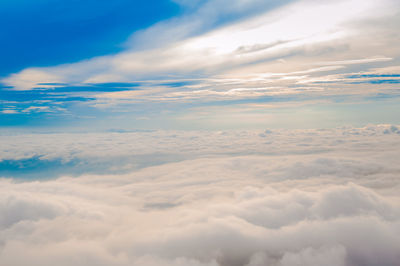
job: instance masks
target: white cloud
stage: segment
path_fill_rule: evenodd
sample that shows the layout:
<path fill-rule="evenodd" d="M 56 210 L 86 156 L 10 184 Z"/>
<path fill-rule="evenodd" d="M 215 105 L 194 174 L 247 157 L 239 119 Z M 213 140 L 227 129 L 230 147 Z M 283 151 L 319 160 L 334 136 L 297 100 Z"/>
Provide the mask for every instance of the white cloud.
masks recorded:
<path fill-rule="evenodd" d="M 339 70 L 343 73 L 347 73 L 345 66 L 361 64 L 360 68 L 365 71 L 373 64 L 397 58 L 398 54 L 392 46 L 396 39 L 393 28 L 385 25 L 391 25 L 397 5 L 390 0 L 378 1 L 299 1 L 276 7 L 271 3 L 261 5 L 267 9 L 261 14 L 254 11 L 260 5 L 259 1 L 222 1 L 208 1 L 198 7 L 197 11 L 156 25 L 134 35 L 126 50 L 118 54 L 100 57 L 72 64 L 43 68 L 28 69 L 5 78 L 2 82 L 20 89 L 29 89 L 41 82 L 61 82 L 71 84 L 81 84 L 87 82 L 125 82 L 138 80 L 204 78 L 205 82 L 199 85 L 208 89 L 212 79 L 220 79 L 218 90 L 225 91 L 231 85 L 227 79 L 241 77 L 243 85 L 253 81 L 249 76 L 257 77 L 262 88 L 275 87 L 287 88 L 301 80 L 308 80 L 309 65 L 322 64 L 334 64 L 332 71 Z M 215 29 L 204 30 L 208 20 L 214 21 L 222 12 L 237 14 L 244 7 L 242 19 Z M 167 95 L 157 86 L 147 86 L 143 100 L 158 101 L 166 99 L 182 100 L 194 99 L 186 95 L 179 98 Z M 287 76 L 285 82 L 268 79 L 276 73 L 280 73 L 286 76 L 291 73 L 308 74 L 290 81 Z M 115 94 L 102 94 L 100 98 L 115 98 Z M 380 39 L 379 43 L 372 42 L 371 38 Z M 326 75 L 319 71 L 318 76 L 322 78 Z M 171 92 L 182 93 L 179 88 Z M 131 96 L 119 93 L 119 97 Z M 206 100 L 210 95 L 202 95 Z M 249 97 L 244 94 L 237 97 Z M 229 93 L 221 96 L 230 97 Z M 361 93 L 357 89 L 352 92 Z M 251 95 L 256 98 L 261 95 Z M 183 0 L 182 5 L 188 4 Z M 246 16 L 246 12 L 253 15 Z"/>
<path fill-rule="evenodd" d="M 397 265 L 400 258 L 400 214 L 398 177 L 400 170 L 397 162 L 400 136 L 392 125 L 374 126 L 363 128 L 346 128 L 326 130 L 280 130 L 229 132 L 155 132 L 21 135 L 14 137 L 2 135 L 2 158 L 14 159 L 40 154 L 43 159 L 62 158 L 67 161 L 77 159 L 89 169 L 92 161 L 102 162 L 111 161 L 115 168 L 109 173 L 64 177 L 56 179 L 19 182 L 9 179 L 0 179 L 0 264 L 5 265 L 119 265 L 150 265 L 237 266 L 275 265 L 279 266 L 310 265 Z M 156 165 L 129 169 L 126 173 L 116 174 L 122 157 L 135 164 L 140 155 L 146 155 L 147 161 Z M 176 159 L 174 163 L 156 157 L 161 154 L 168 154 Z"/>
<path fill-rule="evenodd" d="M 18 112 L 17 110 L 10 108 L 6 108 L 8 109 L 4 109 L 0 111 L 1 113 L 6 114 L 17 114 Z"/>

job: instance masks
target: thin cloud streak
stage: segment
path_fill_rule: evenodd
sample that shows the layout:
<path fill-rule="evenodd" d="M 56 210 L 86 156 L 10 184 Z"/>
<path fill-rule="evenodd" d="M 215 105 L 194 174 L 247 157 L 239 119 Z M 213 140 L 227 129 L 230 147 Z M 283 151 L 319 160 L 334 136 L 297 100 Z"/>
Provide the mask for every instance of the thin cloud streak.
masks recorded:
<path fill-rule="evenodd" d="M 275 59 L 288 57 L 298 68 L 300 64 L 289 57 L 303 53 L 306 46 L 311 46 L 311 51 L 320 49 L 334 42 L 355 34 L 350 32 L 355 31 L 360 35 L 359 29 L 345 29 L 344 25 L 367 19 L 375 18 L 377 14 L 371 15 L 372 10 L 376 9 L 378 4 L 373 1 L 354 1 L 349 2 L 327 3 L 316 4 L 312 1 L 305 1 L 297 2 L 269 12 L 262 16 L 250 19 L 206 33 L 200 36 L 186 39 L 158 48 L 136 52 L 128 51 L 112 56 L 107 56 L 69 65 L 46 68 L 27 69 L 18 74 L 13 75 L 3 80 L 5 84 L 13 86 L 18 89 L 30 89 L 40 82 L 63 82 L 71 84 L 78 83 L 132 81 L 144 78 L 173 75 L 192 77 L 198 75 L 209 77 L 228 72 L 233 68 L 243 68 L 246 64 L 265 61 L 267 64 Z M 384 58 L 336 61 L 337 64 L 362 63 L 389 60 L 388 56 Z M 255 49 L 253 53 L 246 55 L 235 52 L 250 47 L 265 45 L 269 46 L 272 42 L 274 45 L 260 49 Z M 385 3 L 381 2 L 379 8 L 385 7 Z M 315 55 L 313 60 L 320 61 Z M 302 26 L 298 23 L 308 23 Z M 388 14 L 384 12 L 381 16 Z"/>
<path fill-rule="evenodd" d="M 394 44 L 398 43 L 396 10 L 400 10 L 397 1 L 320 1 L 305 0 L 283 3 L 277 6 L 268 2 L 256 12 L 258 1 L 234 2 L 226 14 L 242 14 L 234 19 L 219 22 L 214 11 L 226 6 L 226 1 L 209 1 L 192 9 L 188 3 L 182 2 L 190 10 L 180 17 L 165 21 L 134 34 L 122 53 L 99 57 L 75 63 L 41 68 L 29 68 L 4 78 L 2 91 L 4 107 L 1 111 L 3 115 L 22 115 L 25 110 L 34 110 L 39 114 L 41 110 L 52 110 L 52 114 L 73 119 L 95 116 L 104 119 L 130 112 L 135 113 L 135 118 L 150 117 L 159 111 L 158 116 L 164 116 L 162 109 L 172 113 L 178 110 L 190 112 L 189 103 L 195 107 L 234 104 L 246 102 L 290 102 L 295 105 L 297 101 L 313 102 L 322 101 L 334 103 L 341 97 L 341 101 L 351 103 L 355 99 L 372 99 L 377 95 L 386 95 L 396 100 L 399 77 L 369 77 L 349 78 L 358 75 L 398 75 L 399 53 Z M 15 95 L 31 94 L 30 101 L 7 102 L 11 91 L 19 91 Z M 135 87 L 118 88 L 118 84 L 139 84 Z M 111 84 L 100 91 L 102 84 Z M 175 119 L 171 116 L 166 119 L 170 121 Z M 182 30 L 182 34 L 175 33 Z M 398 123 L 394 120 L 389 123 Z"/>

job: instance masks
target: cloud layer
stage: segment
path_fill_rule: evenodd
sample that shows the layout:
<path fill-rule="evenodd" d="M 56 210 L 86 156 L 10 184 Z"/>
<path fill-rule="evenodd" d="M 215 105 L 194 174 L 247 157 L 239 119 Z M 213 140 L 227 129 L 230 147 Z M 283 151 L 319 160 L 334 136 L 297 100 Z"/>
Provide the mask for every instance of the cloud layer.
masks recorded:
<path fill-rule="evenodd" d="M 224 75 L 235 79 L 238 75 L 247 76 L 253 73 L 261 74 L 279 72 L 285 73 L 303 70 L 307 62 L 318 65 L 322 61 L 329 61 L 336 65 L 366 63 L 365 57 L 394 57 L 399 55 L 392 47 L 397 37 L 394 33 L 394 26 L 398 22 L 395 16 L 399 7 L 394 1 L 386 0 L 381 2 L 356 0 L 331 2 L 306 0 L 290 2 L 278 7 L 269 1 L 260 6 L 264 13 L 255 15 L 259 1 L 234 1 L 227 10 L 227 2 L 217 0 L 206 2 L 198 7 L 195 12 L 156 25 L 134 35 L 132 42 L 125 51 L 115 55 L 99 57 L 77 63 L 45 68 L 30 68 L 6 78 L 3 82 L 18 89 L 30 89 L 36 87 L 38 83 L 65 83 L 72 84 L 114 82 L 176 78 L 182 79 L 203 77 L 209 79 Z M 238 17 L 229 24 L 207 29 L 207 21 L 213 21 L 222 18 L 225 11 L 228 16 Z M 365 45 L 365 38 L 371 39 L 371 34 L 381 39 L 380 44 Z M 371 24 L 377 20 L 382 24 Z"/>
<path fill-rule="evenodd" d="M 66 161 L 74 159 L 84 164 L 95 159 L 112 162 L 114 171 L 100 175 L 91 170 L 77 176 L 66 176 L 56 179 L 19 182 L 14 179 L 2 179 L 0 189 L 0 261 L 2 265 L 142 265 L 209 265 L 234 266 L 277 265 L 281 266 L 298 265 L 398 265 L 400 250 L 399 166 L 397 161 L 400 138 L 398 127 L 381 125 L 362 128 L 347 128 L 328 130 L 297 130 L 230 132 L 150 132 L 85 134 L 53 134 L 20 136 L 16 138 L 1 136 L 10 143 L 3 151 L 2 160 L 20 160 L 36 151 L 41 160 L 61 159 Z M 184 155 L 170 162 L 161 159 L 153 165 L 130 168 L 117 174 L 120 158 L 128 158 L 135 165 L 135 158 L 130 154 L 147 154 L 149 162 L 160 153 Z M 80 138 L 82 145 L 70 146 Z"/>

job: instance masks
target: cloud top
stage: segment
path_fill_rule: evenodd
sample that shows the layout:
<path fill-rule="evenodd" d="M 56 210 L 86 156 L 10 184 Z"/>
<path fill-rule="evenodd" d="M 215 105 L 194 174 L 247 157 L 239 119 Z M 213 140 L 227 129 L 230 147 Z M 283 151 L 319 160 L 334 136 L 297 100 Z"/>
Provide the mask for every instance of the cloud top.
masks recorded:
<path fill-rule="evenodd" d="M 7 265 L 24 265 L 28 264 L 57 265 L 206 265 L 210 266 L 299 265 L 398 265 L 400 241 L 399 168 L 396 160 L 400 141 L 397 126 L 371 126 L 363 129 L 349 128 L 330 130 L 242 132 L 187 133 L 169 132 L 115 133 L 87 136 L 92 141 L 78 147 L 83 150 L 68 150 L 77 138 L 82 140 L 83 135 L 56 135 L 58 149 L 53 149 L 50 135 L 20 136 L 20 142 L 13 145 L 24 147 L 19 155 L 13 150 L 15 159 L 29 153 L 30 148 L 41 142 L 43 160 L 57 157 L 67 161 L 73 156 L 83 162 L 84 158 L 103 160 L 100 150 L 106 150 L 110 153 L 103 159 L 114 160 L 114 169 L 120 168 L 119 158 L 127 158 L 134 163 L 134 157 L 129 157 L 128 153 L 147 153 L 150 159 L 161 152 L 155 148 L 186 155 L 171 162 L 161 161 L 156 165 L 148 165 L 118 173 L 84 174 L 73 177 L 21 182 L 11 179 L 1 179 L 0 230 L 0 263 Z M 152 148 L 153 136 L 157 136 L 158 142 Z M 136 147 L 135 140 L 145 146 Z M 3 158 L 13 156 L 2 153 Z M 223 145 L 225 153 L 220 152 Z"/>

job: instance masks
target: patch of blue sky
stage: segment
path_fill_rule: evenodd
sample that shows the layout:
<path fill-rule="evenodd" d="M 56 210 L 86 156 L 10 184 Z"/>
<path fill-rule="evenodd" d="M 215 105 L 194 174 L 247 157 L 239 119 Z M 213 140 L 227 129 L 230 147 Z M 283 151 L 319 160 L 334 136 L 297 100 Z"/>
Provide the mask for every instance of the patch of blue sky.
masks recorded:
<path fill-rule="evenodd" d="M 79 176 L 85 174 L 119 174 L 146 167 L 183 160 L 188 155 L 182 155 L 158 153 L 159 154 L 149 154 L 135 155 L 124 157 L 118 156 L 114 158 L 108 157 L 93 159 L 72 158 L 68 160 L 61 158 L 45 159 L 40 155 L 36 155 L 26 158 L 16 160 L 12 159 L 0 160 L 0 177 L 9 178 L 15 178 L 23 180 L 42 180 L 54 178 L 67 175 L 70 176 Z"/>
<path fill-rule="evenodd" d="M 72 98 L 76 98 L 76 94 L 75 97 L 73 93 L 86 92 L 87 98 L 85 98 L 89 100 L 92 98 L 89 93 L 104 92 L 110 92 L 130 90 L 138 90 L 139 84 L 133 83 L 103 83 L 101 84 L 90 84 L 83 86 L 57 86 L 49 88 L 47 87 L 39 87 L 32 90 L 14 90 L 7 88 L 0 88 L 0 100 L 7 101 L 13 101 L 22 102 L 40 100 L 50 100 L 63 98 L 64 101 L 67 101 Z M 79 94 L 79 98 L 85 99 L 84 94 Z M 41 84 L 44 85 L 50 85 L 48 84 Z M 55 85 L 60 85 L 58 84 L 52 84 Z"/>
<path fill-rule="evenodd" d="M 47 100 L 51 101 L 58 100 L 62 99 L 62 101 L 66 101 L 77 100 L 86 101 L 92 99 L 89 97 L 78 97 L 65 94 L 56 93 L 53 91 L 32 90 L 28 91 L 1 90 L 0 90 L 0 101 L 10 101 L 19 103 L 28 102 L 40 101 Z M 57 91 L 60 92 L 62 91 Z"/>
<path fill-rule="evenodd" d="M 95 87 L 112 88 L 131 88 L 138 87 L 142 84 L 138 82 L 109 82 L 107 83 L 95 83 L 89 84 Z"/>
<path fill-rule="evenodd" d="M 190 80 L 186 81 L 182 81 L 164 82 L 153 84 L 156 85 L 171 87 L 175 88 L 184 87 L 189 85 L 193 85 L 201 83 L 201 81 L 197 80 Z"/>
<path fill-rule="evenodd" d="M 101 120 L 106 114 L 101 110 L 94 108 L 87 104 L 96 99 L 85 97 L 67 97 L 65 98 L 54 98 L 50 100 L 40 100 L 21 102 L 3 102 L 0 111 L 0 122 L 1 128 L 61 128 L 63 131 L 67 126 L 84 125 L 95 120 Z"/>
<path fill-rule="evenodd" d="M 124 84 L 121 86 L 118 84 L 113 85 L 110 83 L 105 85 L 99 84 L 91 84 L 79 86 L 63 86 L 48 88 L 43 88 L 39 87 L 34 89 L 39 90 L 45 91 L 49 93 L 58 93 L 63 92 L 63 93 L 67 92 L 71 93 L 76 92 L 112 92 L 119 91 L 134 90 L 138 90 L 138 88 L 134 88 L 140 85 L 134 85 L 126 86 L 128 85 Z"/>
<path fill-rule="evenodd" d="M 398 84 L 400 83 L 400 79 L 376 79 L 372 80 L 364 80 L 352 82 L 348 82 L 348 84 Z"/>
<path fill-rule="evenodd" d="M 75 166 L 79 163 L 77 161 L 73 160 L 65 162 L 61 159 L 46 160 L 42 160 L 39 156 L 33 156 L 33 157 L 16 160 L 4 160 L 0 161 L 0 177 L 14 177 L 26 179 L 46 179 L 46 177 L 56 177 L 62 173 L 64 173 L 68 169 L 70 173 L 73 168 L 78 173 Z"/>
<path fill-rule="evenodd" d="M 31 106 L 27 105 L 25 109 L 22 109 L 21 106 L 17 107 L 14 109 L 5 109 L 1 110 L 0 115 L 0 123 L 2 128 L 13 127 L 39 127 L 53 125 L 57 125 L 57 121 L 59 121 L 61 117 L 59 115 L 44 113 L 34 112 L 26 113 L 22 111 Z M 12 113 L 1 113 L 5 110 L 16 110 Z"/>
<path fill-rule="evenodd" d="M 68 1 L 52 0 L 7 0 L 0 2 L 0 25 L 2 25 L 0 37 L 0 56 L 1 60 L 0 69 L 0 76 L 5 76 L 31 66 L 46 66 L 77 61 L 95 56 L 118 52 L 123 49 L 122 44 L 133 32 L 147 27 L 157 22 L 179 14 L 180 10 L 179 6 L 171 1 L 167 0 L 134 1 L 126 0 L 88 0 L 82 1 L 72 0 Z"/>
<path fill-rule="evenodd" d="M 353 75 L 349 75 L 345 77 L 355 79 L 364 78 L 389 78 L 400 77 L 400 74 L 355 74 Z"/>
<path fill-rule="evenodd" d="M 0 161 L 0 177 L 7 178 L 15 178 L 23 180 L 44 180 L 59 177 L 64 175 L 73 176 L 78 176 L 87 173 L 103 174 L 112 172 L 109 168 L 119 163 L 125 162 L 125 160 L 121 160 L 112 161 L 102 160 L 97 162 L 93 160 L 89 162 L 85 160 L 75 158 L 66 161 L 62 158 L 45 159 L 38 155 L 36 155 L 31 157 L 17 160 L 4 160 Z"/>
<path fill-rule="evenodd" d="M 11 101 L 22 102 L 38 100 L 43 100 L 48 99 L 53 97 L 53 96 L 49 94 L 39 90 L 22 91 L 8 90 L 0 90 L 0 100 L 5 101 Z"/>

